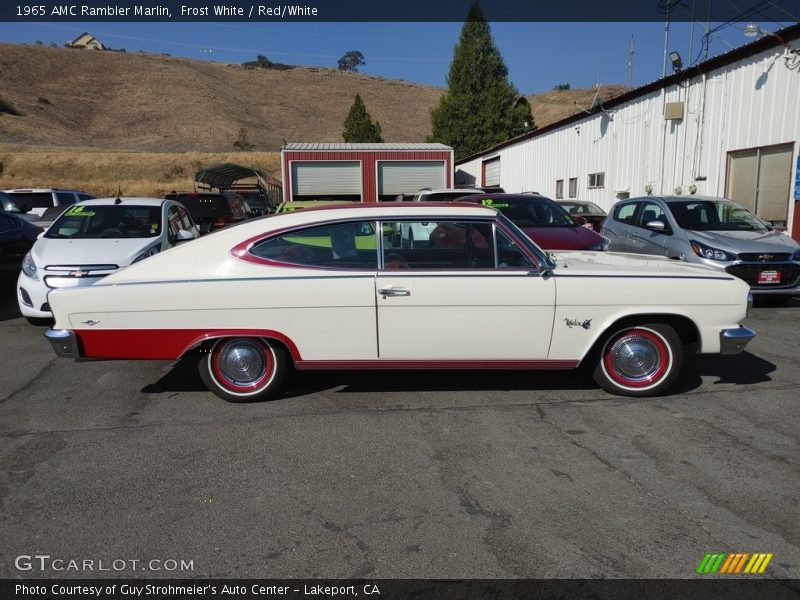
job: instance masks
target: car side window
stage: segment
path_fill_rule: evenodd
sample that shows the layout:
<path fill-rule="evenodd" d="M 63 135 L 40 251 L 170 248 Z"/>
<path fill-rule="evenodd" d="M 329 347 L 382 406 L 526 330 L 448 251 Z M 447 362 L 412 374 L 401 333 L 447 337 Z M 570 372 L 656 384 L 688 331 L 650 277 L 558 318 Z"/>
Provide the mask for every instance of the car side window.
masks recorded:
<path fill-rule="evenodd" d="M 249 252 L 255 256 L 284 263 L 327 268 L 360 269 L 377 269 L 377 237 L 374 223 L 368 221 L 339 223 L 301 229 L 259 242 Z"/>
<path fill-rule="evenodd" d="M 181 228 L 181 221 L 177 206 L 173 205 L 169 207 L 167 216 L 168 220 L 168 241 L 173 244 L 177 239 L 178 232 Z"/>
<path fill-rule="evenodd" d="M 637 206 L 637 203 L 627 203 L 616 207 L 613 213 L 613 219 L 621 223 L 632 224 L 634 223 L 634 218 Z"/>
<path fill-rule="evenodd" d="M 191 230 L 194 225 L 190 215 L 188 213 L 184 208 L 179 206 L 177 209 L 180 221 L 181 229 L 187 230 Z"/>
<path fill-rule="evenodd" d="M 491 222 L 451 221 L 443 219 L 439 221 L 412 221 L 386 222 L 382 224 L 384 245 L 384 269 L 461 269 L 494 268 L 495 262 L 492 226 Z"/>
<path fill-rule="evenodd" d="M 642 204 L 642 208 L 636 221 L 636 226 L 644 228 L 649 222 L 656 221 L 660 221 L 664 223 L 664 225 L 669 225 L 664 211 L 661 206 L 653 202 L 648 201 L 643 203 Z"/>
<path fill-rule="evenodd" d="M 74 194 L 70 192 L 56 192 L 55 194 L 57 198 L 59 205 L 71 205 L 75 203 L 76 199 Z"/>
<path fill-rule="evenodd" d="M 503 231 L 497 230 L 497 242 L 498 264 L 498 268 L 532 268 L 534 266 L 530 260 L 521 250 Z"/>

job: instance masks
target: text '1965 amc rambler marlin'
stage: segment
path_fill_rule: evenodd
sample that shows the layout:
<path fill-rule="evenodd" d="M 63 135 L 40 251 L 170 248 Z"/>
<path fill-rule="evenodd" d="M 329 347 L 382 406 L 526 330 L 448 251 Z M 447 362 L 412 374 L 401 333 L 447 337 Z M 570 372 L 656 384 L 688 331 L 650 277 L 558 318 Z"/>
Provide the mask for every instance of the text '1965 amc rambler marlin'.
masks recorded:
<path fill-rule="evenodd" d="M 617 253 L 569 252 L 547 255 L 496 209 L 472 204 L 385 203 L 305 210 L 246 222 L 156 255 L 109 276 L 91 286 L 53 290 L 48 298 L 57 322 L 46 334 L 59 356 L 104 359 L 176 359 L 196 352 L 201 379 L 218 397 L 237 402 L 275 398 L 289 370 L 320 369 L 572 369 L 587 364 L 599 385 L 611 393 L 634 396 L 658 395 L 669 388 L 679 374 L 686 344 L 695 344 L 700 353 L 740 353 L 754 333 L 738 323 L 747 315 L 748 284 L 726 273 L 656 257 L 646 258 Z M 431 235 L 410 248 L 402 243 L 401 224 L 421 224 Z"/>

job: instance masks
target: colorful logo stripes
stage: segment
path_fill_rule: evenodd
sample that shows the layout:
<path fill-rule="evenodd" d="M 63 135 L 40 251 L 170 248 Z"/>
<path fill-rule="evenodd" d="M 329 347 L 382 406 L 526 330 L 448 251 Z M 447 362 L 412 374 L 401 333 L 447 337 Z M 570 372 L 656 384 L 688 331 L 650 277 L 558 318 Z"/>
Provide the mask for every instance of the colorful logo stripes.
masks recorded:
<path fill-rule="evenodd" d="M 773 557 L 773 553 L 706 553 L 696 571 L 699 574 L 762 574 Z"/>

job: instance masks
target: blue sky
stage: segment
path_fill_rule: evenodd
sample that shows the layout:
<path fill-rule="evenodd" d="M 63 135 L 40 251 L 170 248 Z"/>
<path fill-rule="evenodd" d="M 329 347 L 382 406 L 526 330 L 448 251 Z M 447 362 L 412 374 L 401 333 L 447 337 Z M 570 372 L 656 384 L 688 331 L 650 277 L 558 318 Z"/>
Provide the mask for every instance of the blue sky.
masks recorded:
<path fill-rule="evenodd" d="M 108 22 L 62 23 L 0 23 L 0 41 L 15 43 L 53 42 L 59 45 L 87 30 L 107 45 L 132 51 L 163 53 L 203 60 L 240 63 L 264 53 L 271 61 L 312 66 L 335 67 L 339 57 L 349 50 L 360 50 L 368 63 L 359 70 L 364 73 L 443 87 L 462 23 L 211 23 L 153 23 Z M 634 40 L 633 85 L 637 86 L 662 77 L 665 23 L 554 23 L 518 22 L 514 23 L 492 23 L 493 36 L 509 68 L 511 81 L 525 94 L 547 91 L 557 84 L 568 83 L 574 88 L 593 86 L 598 80 L 604 84 L 627 84 L 631 35 Z M 702 24 L 686 23 L 671 23 L 669 33 L 669 49 L 680 53 L 686 66 L 700 55 L 700 41 L 705 31 Z M 753 40 L 743 36 L 744 23 L 734 23 L 719 30 L 712 36 L 707 57 L 712 57 Z M 779 29 L 780 24 L 764 23 L 763 28 L 772 31 Z"/>

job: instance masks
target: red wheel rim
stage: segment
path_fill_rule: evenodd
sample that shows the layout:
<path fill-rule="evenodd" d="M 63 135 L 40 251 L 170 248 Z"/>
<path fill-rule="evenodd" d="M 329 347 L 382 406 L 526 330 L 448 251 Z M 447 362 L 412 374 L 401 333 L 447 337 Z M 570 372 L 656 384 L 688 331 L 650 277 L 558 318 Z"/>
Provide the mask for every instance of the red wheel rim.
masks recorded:
<path fill-rule="evenodd" d="M 635 328 L 624 331 L 607 342 L 603 356 L 603 369 L 610 379 L 618 385 L 625 388 L 638 389 L 652 387 L 660 382 L 672 366 L 672 354 L 665 339 L 655 331 L 645 328 Z"/>
<path fill-rule="evenodd" d="M 243 395 L 256 393 L 269 384 L 275 374 L 275 360 L 272 348 L 263 340 L 259 338 L 236 338 L 217 342 L 214 347 L 209 358 L 212 376 L 221 387 L 230 392 Z"/>

